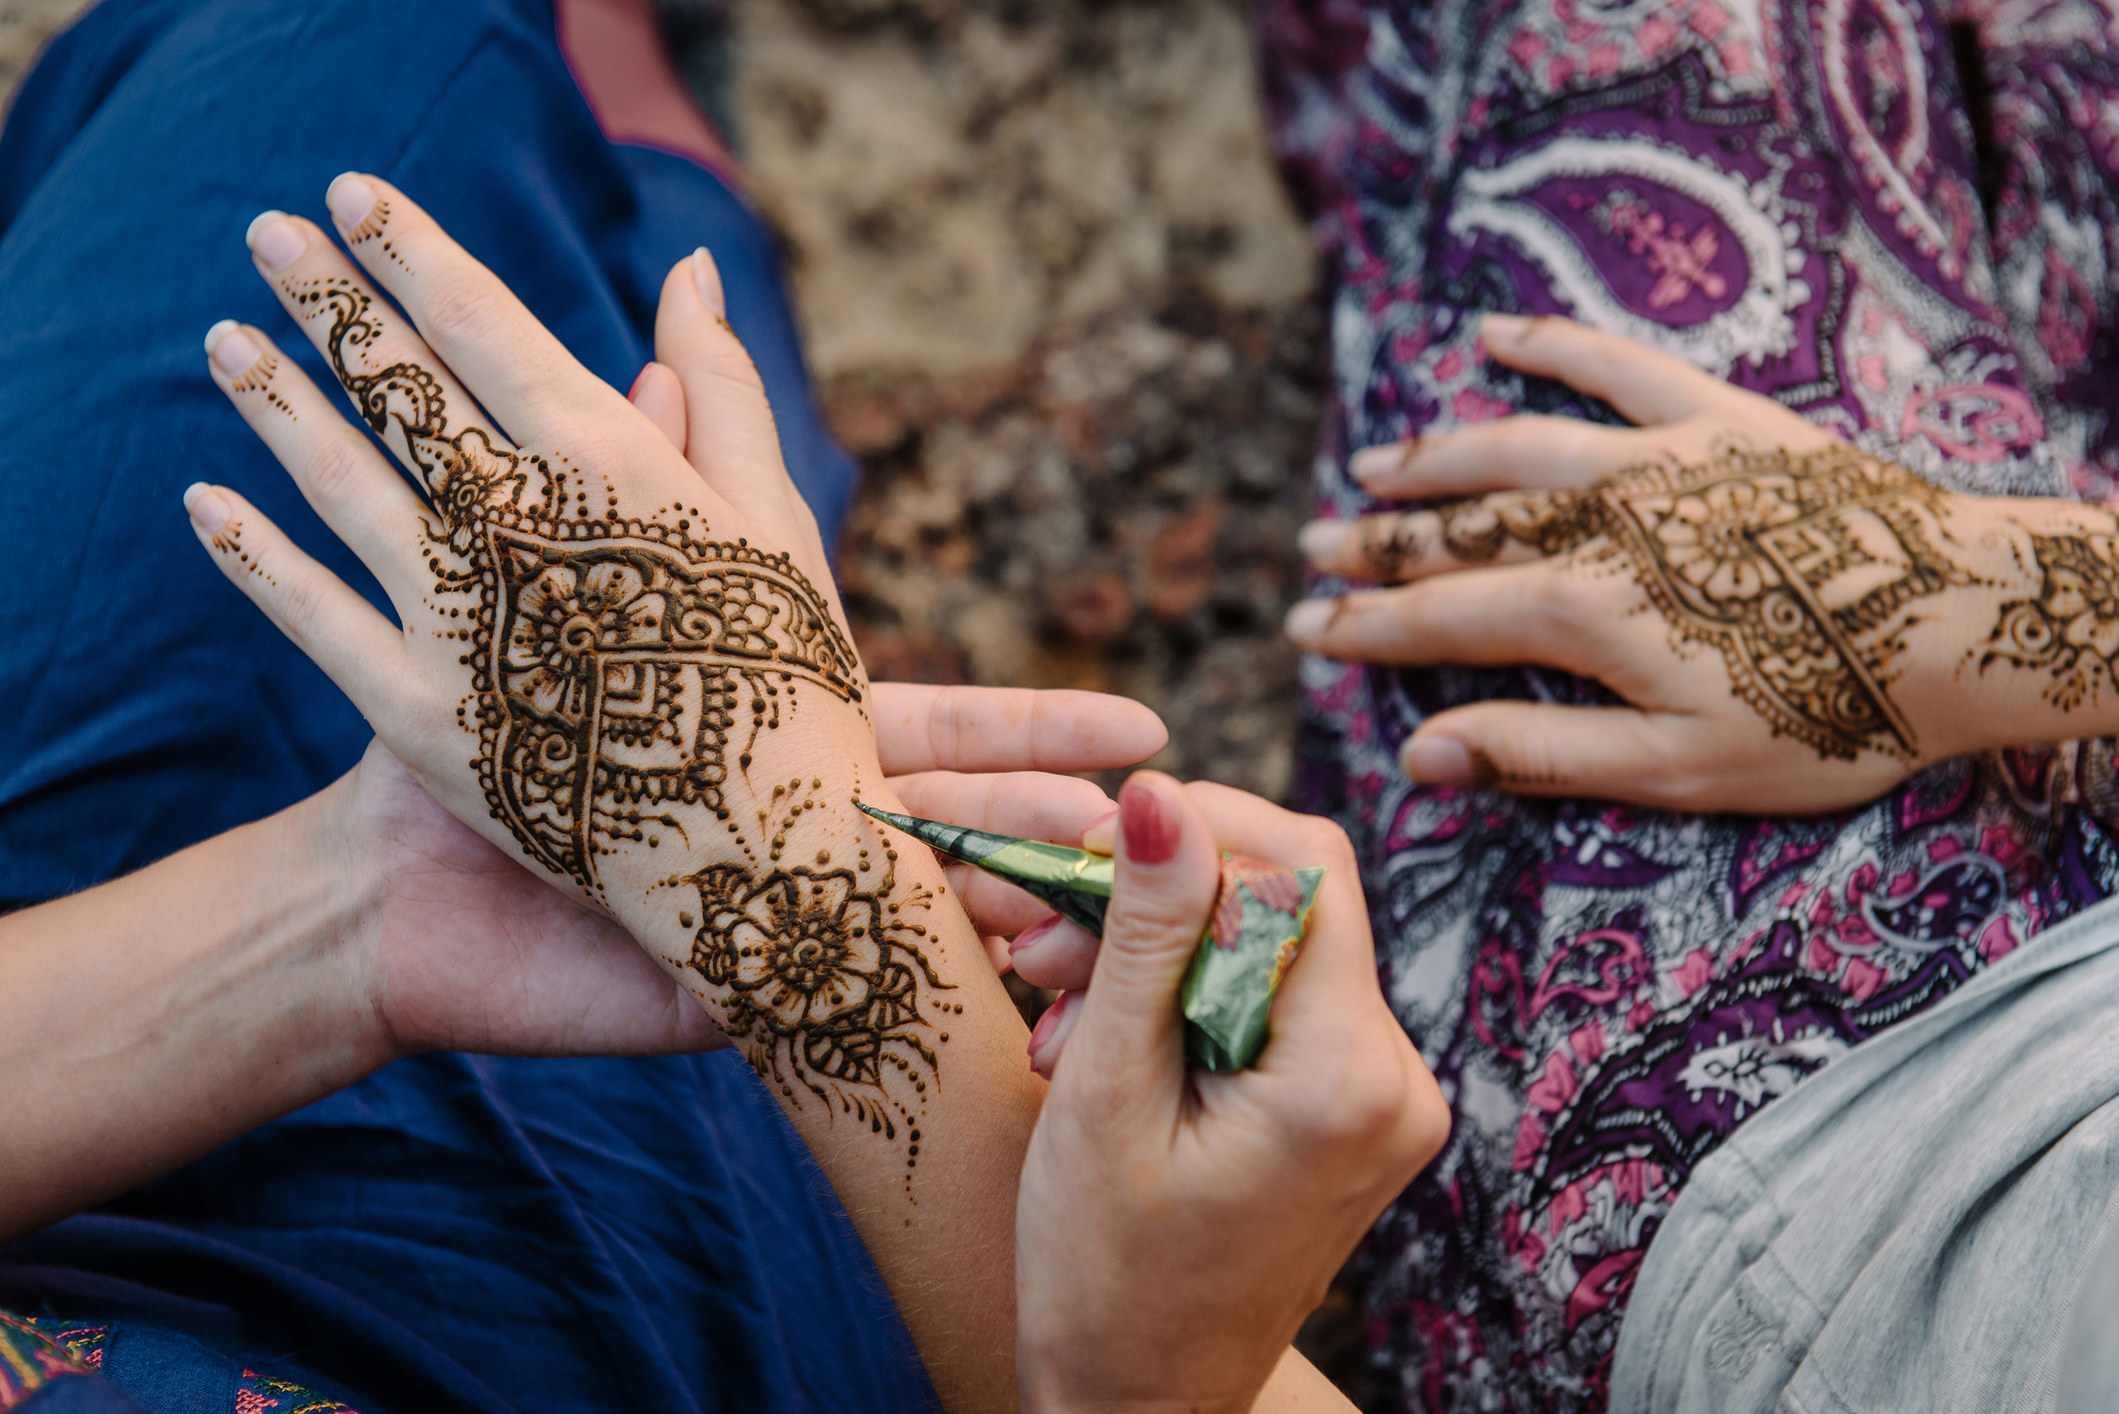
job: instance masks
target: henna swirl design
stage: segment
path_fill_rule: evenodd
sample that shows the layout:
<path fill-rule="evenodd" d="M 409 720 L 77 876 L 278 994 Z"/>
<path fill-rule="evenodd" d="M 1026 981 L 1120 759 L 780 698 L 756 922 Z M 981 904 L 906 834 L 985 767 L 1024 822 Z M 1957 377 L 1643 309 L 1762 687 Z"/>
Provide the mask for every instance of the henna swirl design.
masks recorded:
<path fill-rule="evenodd" d="M 2050 675 L 2046 699 L 2064 713 L 2097 701 L 2105 690 L 2119 691 L 2119 516 L 2085 507 L 2081 511 L 2102 526 L 2070 535 L 2029 535 L 2031 557 L 2039 582 L 2031 597 L 2005 601 L 1981 662 L 1982 668 L 1998 660 Z"/>
<path fill-rule="evenodd" d="M 1443 543 L 1461 559 L 1492 559 L 1508 541 L 1586 561 L 1623 562 L 1680 641 L 1712 649 L 1722 655 L 1737 695 L 1778 733 L 1802 741 L 1828 759 L 1851 759 L 1865 749 L 1911 759 L 1918 753 L 1914 730 L 1888 693 L 1892 664 L 1903 654 L 1914 603 L 1945 590 L 1983 582 L 1950 559 L 1940 518 L 1943 493 L 1902 468 L 1842 445 L 1802 454 L 1728 447 L 1703 465 L 1652 464 L 1617 473 L 1590 490 L 1462 503 L 1442 510 Z"/>
<path fill-rule="evenodd" d="M 650 887 L 695 892 L 701 917 L 679 912 L 678 925 L 694 931 L 685 967 L 702 979 L 753 1067 L 795 1105 L 808 1095 L 906 1149 L 908 1195 L 945 1015 L 962 1013 L 923 952 L 931 893 L 898 885 L 894 849 L 833 869 L 826 849 L 808 865 L 785 862 L 804 817 L 820 807 L 821 781 L 751 782 L 757 744 L 792 718 L 812 690 L 860 708 L 866 684 L 854 650 L 824 599 L 786 554 L 708 538 L 702 513 L 623 518 L 606 484 L 591 509 L 591 475 L 506 446 L 479 426 L 452 423 L 446 383 L 416 362 L 379 360 L 385 317 L 359 284 L 333 278 L 288 286 L 304 318 L 329 321 L 322 345 L 368 427 L 405 452 L 437 517 L 425 533 L 435 598 L 473 683 L 458 718 L 479 742 L 474 769 L 493 819 L 503 823 L 532 862 L 608 902 L 603 876 L 610 857 L 660 848 L 665 839 L 722 860 Z"/>

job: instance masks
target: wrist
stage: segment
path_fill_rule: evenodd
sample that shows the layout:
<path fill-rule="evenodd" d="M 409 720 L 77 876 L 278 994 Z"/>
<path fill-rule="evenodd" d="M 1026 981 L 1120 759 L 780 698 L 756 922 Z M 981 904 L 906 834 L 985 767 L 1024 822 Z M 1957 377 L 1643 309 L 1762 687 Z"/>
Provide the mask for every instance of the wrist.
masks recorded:
<path fill-rule="evenodd" d="M 302 1037 L 311 1064 L 333 1081 L 333 1089 L 353 1084 L 409 1051 L 390 1025 L 382 997 L 381 939 L 389 872 L 372 811 L 363 808 L 358 767 L 319 792 L 248 828 L 265 832 L 274 843 L 282 888 L 301 910 L 304 923 L 286 933 L 282 963 L 287 1004 L 311 1020 Z"/>

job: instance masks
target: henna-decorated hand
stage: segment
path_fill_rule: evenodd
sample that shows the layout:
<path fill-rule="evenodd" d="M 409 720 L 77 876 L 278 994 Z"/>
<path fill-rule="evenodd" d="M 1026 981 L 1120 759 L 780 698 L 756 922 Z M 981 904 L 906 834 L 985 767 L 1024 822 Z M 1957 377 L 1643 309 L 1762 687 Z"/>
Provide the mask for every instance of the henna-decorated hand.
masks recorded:
<path fill-rule="evenodd" d="M 1068 995 L 1066 1026 L 1042 1029 L 1039 1063 L 1057 1072 L 1025 1160 L 1016 1221 L 1020 1369 L 1024 1410 L 1250 1410 L 1269 1374 L 1362 1231 L 1440 1147 L 1449 1129 L 1447 1104 L 1380 992 L 1359 876 L 1345 835 L 1329 822 L 1284 811 L 1235 790 L 1140 773 L 1121 789 L 1116 879 L 1091 987 Z M 1328 868 L 1299 952 L 1273 1001 L 1270 1038 L 1253 1069 L 1219 1075 L 1187 1069 L 1176 997 L 1218 893 L 1221 849 L 1291 868 L 1319 864 Z"/>
<path fill-rule="evenodd" d="M 495 279 L 401 194 L 370 176 L 335 181 L 327 201 L 365 276 L 310 222 L 269 212 L 250 231 L 254 259 L 423 498 L 258 329 L 222 324 L 208 337 L 213 375 L 323 516 L 377 574 L 403 627 L 392 626 L 228 488 L 196 487 L 186 497 L 197 531 L 229 576 L 344 688 L 423 789 L 502 852 L 619 923 L 733 1036 L 788 1103 L 849 1104 L 901 1146 L 923 1108 L 945 1032 L 944 934 L 966 930 L 925 851 L 900 865 L 896 842 L 851 808 L 857 793 L 892 799 L 886 775 L 913 772 L 915 791 L 945 789 L 935 769 L 1110 764 L 1160 745 L 1160 724 L 1109 699 L 871 691 L 847 638 L 812 517 L 785 475 L 762 385 L 722 315 L 718 277 L 703 250 L 671 272 L 657 320 L 658 358 L 628 400 L 584 370 Z M 992 817 L 1002 828 L 1097 810 L 1094 788 L 1038 778 Z M 696 1025 L 667 1018 L 650 1044 L 697 1039 Z M 467 979 L 466 988 L 532 985 L 519 970 Z M 873 721 L 886 711 L 895 760 L 884 762 Z M 423 1042 L 453 1035 L 443 1020 L 406 1028 Z M 401 319 L 368 277 L 411 313 Z M 573 935 L 601 937 L 584 918 Z"/>
<path fill-rule="evenodd" d="M 1304 648 L 1346 659 L 1401 665 L 1544 665 L 1599 680 L 1629 704 L 1607 708 L 1493 701 L 1448 710 L 1422 724 L 1401 753 L 1407 774 L 1429 784 L 1491 786 L 1530 794 L 1604 797 L 1664 808 L 1779 813 L 1837 809 L 1874 798 L 1921 765 L 1967 752 L 2107 733 L 2119 719 L 2119 528 L 2111 511 L 2068 502 L 1954 494 L 1842 443 L 1771 402 L 1640 345 L 1562 320 L 1489 316 L 1482 335 L 1496 360 L 1602 398 L 1640 427 L 1616 428 L 1524 415 L 1356 455 L 1353 473 L 1379 496 L 1443 500 L 1432 508 L 1306 526 L 1304 550 L 1323 572 L 1401 585 L 1296 605 L 1287 631 Z"/>

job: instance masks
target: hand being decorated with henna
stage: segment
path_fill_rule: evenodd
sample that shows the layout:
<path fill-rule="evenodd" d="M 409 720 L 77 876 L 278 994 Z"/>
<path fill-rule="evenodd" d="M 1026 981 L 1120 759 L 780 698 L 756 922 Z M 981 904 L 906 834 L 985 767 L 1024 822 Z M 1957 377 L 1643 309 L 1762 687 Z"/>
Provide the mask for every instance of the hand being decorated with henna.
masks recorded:
<path fill-rule="evenodd" d="M 208 340 L 213 376 L 323 517 L 377 575 L 400 623 L 383 618 L 227 487 L 194 486 L 186 501 L 199 537 L 230 577 L 346 691 L 419 786 L 496 850 L 577 900 L 576 935 L 602 947 L 593 918 L 611 917 L 744 1053 L 809 1142 L 890 1283 L 925 1293 L 905 1314 L 950 1407 L 1012 1405 L 1007 1210 L 1039 1086 L 1021 1067 L 1022 1027 L 937 863 L 855 810 L 857 798 L 895 809 L 894 776 L 913 794 L 1008 797 L 988 818 L 998 829 L 1075 828 L 1102 804 L 1092 787 L 1040 777 L 995 789 L 947 773 L 1115 764 L 1161 744 L 1159 723 L 1104 699 L 872 689 L 847 635 L 813 519 L 786 476 L 763 386 L 722 313 L 718 276 L 703 250 L 671 271 L 657 318 L 657 357 L 629 400 L 585 370 L 499 282 L 406 197 L 375 177 L 344 175 L 326 198 L 353 262 L 313 223 L 272 211 L 249 234 L 257 266 L 342 384 L 378 447 L 255 328 L 218 325 Z M 547 980 L 546 1002 L 587 1006 L 619 975 L 549 949 L 514 951 L 480 935 L 455 952 L 454 991 L 408 935 L 375 978 L 377 1008 L 399 1005 L 389 987 L 427 969 L 413 999 L 450 1003 L 407 1032 L 407 1046 L 456 1040 L 452 1010 Z M 939 1262 L 953 1273 L 946 1293 L 920 1274 Z M 669 1038 L 667 1026 L 634 1039 L 648 1049 Z"/>
<path fill-rule="evenodd" d="M 1496 360 L 1605 399 L 1638 428 L 1524 415 L 1357 454 L 1352 471 L 1377 496 L 1434 501 L 1431 507 L 1305 527 L 1304 550 L 1322 572 L 1395 585 L 1297 605 L 1287 629 L 1301 647 L 1336 657 L 1398 665 L 1543 665 L 1601 681 L 1627 705 L 1590 707 L 1495 701 L 1443 711 L 1421 724 L 1400 757 L 1415 780 L 1552 795 L 1601 797 L 1666 808 L 1800 814 L 1871 800 L 1920 766 L 1966 752 L 2109 733 L 2119 722 L 2119 519 L 2107 509 L 2053 500 L 1976 497 L 1942 490 L 1899 467 L 1855 450 L 1776 405 L 1648 348 L 1562 320 L 1489 316 L 1482 335 Z"/>

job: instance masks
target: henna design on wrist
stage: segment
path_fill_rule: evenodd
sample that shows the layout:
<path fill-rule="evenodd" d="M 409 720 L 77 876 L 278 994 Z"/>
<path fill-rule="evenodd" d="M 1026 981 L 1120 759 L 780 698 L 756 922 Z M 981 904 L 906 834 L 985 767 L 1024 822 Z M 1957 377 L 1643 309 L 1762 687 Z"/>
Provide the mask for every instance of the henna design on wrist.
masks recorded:
<path fill-rule="evenodd" d="M 1919 602 L 1948 589 L 1984 583 L 1947 554 L 1943 492 L 1904 469 L 1844 445 L 1801 454 L 1730 447 L 1699 465 L 1652 464 L 1620 472 L 1583 492 L 1490 497 L 1442 509 L 1444 543 L 1462 560 L 1492 560 L 1510 541 L 1586 563 L 1613 562 L 1628 569 L 1679 642 L 1712 648 L 1723 656 L 1736 694 L 1779 734 L 1801 740 L 1827 759 L 1852 759 L 1865 749 L 1916 760 L 1916 732 L 1887 690 Z"/>
<path fill-rule="evenodd" d="M 2105 690 L 2119 691 L 2119 515 L 2086 506 L 2079 511 L 2095 525 L 2067 535 L 2028 535 L 2032 562 L 2038 584 L 2031 596 L 2004 602 L 1980 663 L 1982 669 L 1997 660 L 2050 675 L 2045 699 L 2064 713 L 2097 703 Z"/>
<path fill-rule="evenodd" d="M 933 995 L 955 989 L 937 977 L 921 949 L 929 930 L 908 913 L 933 901 L 924 889 L 899 902 L 895 849 L 887 849 L 880 870 L 864 846 L 853 868 L 833 866 L 830 852 L 819 851 L 813 865 L 781 866 L 777 849 L 767 871 L 728 863 L 714 865 L 682 880 L 697 890 L 702 916 L 688 965 L 724 998 L 723 1032 L 746 1047 L 750 1065 L 793 1103 L 799 1086 L 833 1111 L 907 1146 L 907 1184 L 916 1167 L 921 1136 L 918 1115 L 939 1075 L 935 1046 L 948 1043 L 948 1033 L 938 1023 L 963 1009 Z M 921 1015 L 923 1002 L 938 1015 L 932 1020 Z"/>

